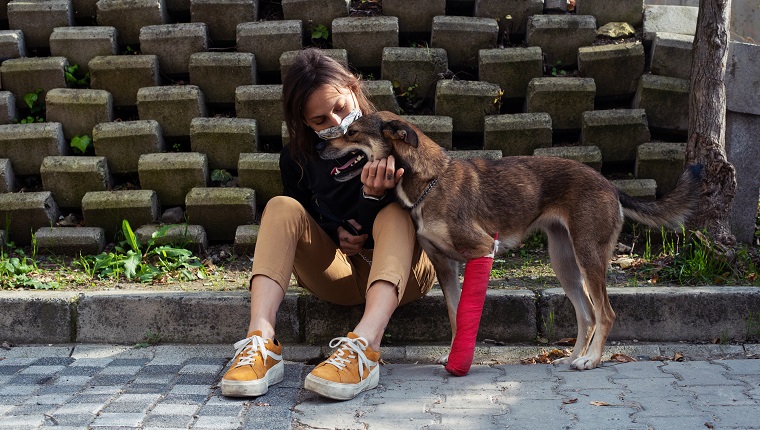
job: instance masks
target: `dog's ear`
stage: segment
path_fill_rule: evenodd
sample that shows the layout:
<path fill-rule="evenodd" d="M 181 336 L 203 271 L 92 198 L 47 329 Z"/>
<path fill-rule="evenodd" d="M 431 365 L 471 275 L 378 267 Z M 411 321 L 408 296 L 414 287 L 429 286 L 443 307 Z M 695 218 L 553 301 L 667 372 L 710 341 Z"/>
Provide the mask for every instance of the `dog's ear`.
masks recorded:
<path fill-rule="evenodd" d="M 387 139 L 391 139 L 402 140 L 406 143 L 416 148 L 418 145 L 418 138 L 417 134 L 406 122 L 398 120 L 391 120 L 383 124 L 381 129 L 384 137 Z"/>

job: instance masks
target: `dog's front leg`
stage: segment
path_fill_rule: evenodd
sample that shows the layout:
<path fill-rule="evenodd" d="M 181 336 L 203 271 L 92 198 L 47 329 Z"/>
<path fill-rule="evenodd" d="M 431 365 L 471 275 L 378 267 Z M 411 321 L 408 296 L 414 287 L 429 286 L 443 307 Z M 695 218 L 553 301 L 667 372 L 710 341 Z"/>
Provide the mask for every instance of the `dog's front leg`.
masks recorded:
<path fill-rule="evenodd" d="M 461 296 L 461 289 L 458 278 L 459 266 L 459 262 L 444 257 L 436 258 L 431 256 L 431 260 L 435 268 L 439 284 L 443 292 L 451 327 L 452 337 L 452 343 L 457 331 L 456 320 L 458 307 Z M 443 355 L 438 359 L 438 363 L 445 364 L 448 362 L 448 353 Z"/>

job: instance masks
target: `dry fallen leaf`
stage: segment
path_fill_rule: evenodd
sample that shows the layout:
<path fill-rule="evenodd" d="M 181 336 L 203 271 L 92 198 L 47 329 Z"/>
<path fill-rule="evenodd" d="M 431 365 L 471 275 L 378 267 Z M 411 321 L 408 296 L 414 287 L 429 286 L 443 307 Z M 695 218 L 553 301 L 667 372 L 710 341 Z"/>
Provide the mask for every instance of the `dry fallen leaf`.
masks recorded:
<path fill-rule="evenodd" d="M 565 346 L 571 346 L 575 345 L 576 341 L 576 338 L 563 338 L 554 343 L 556 344 L 554 345 Z"/>
<path fill-rule="evenodd" d="M 563 401 L 563 404 L 573 404 L 578 402 L 578 399 L 576 398 L 571 398 L 573 399 L 568 399 Z"/>
<path fill-rule="evenodd" d="M 636 359 L 624 354 L 618 353 L 616 353 L 611 356 L 610 360 L 622 363 L 634 362 L 638 361 Z"/>
<path fill-rule="evenodd" d="M 590 404 L 594 406 L 611 406 L 611 404 L 607 403 L 608 402 L 598 401 L 591 401 Z"/>
<path fill-rule="evenodd" d="M 681 353 L 677 352 L 674 354 L 673 361 L 681 362 L 684 361 L 684 355 Z"/>

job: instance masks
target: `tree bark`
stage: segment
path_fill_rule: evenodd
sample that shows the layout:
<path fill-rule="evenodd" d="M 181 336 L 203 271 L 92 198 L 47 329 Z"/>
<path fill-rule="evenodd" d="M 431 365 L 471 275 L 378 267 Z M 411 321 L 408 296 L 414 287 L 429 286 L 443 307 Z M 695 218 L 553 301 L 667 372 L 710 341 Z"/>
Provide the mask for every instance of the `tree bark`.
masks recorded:
<path fill-rule="evenodd" d="M 686 164 L 698 163 L 704 166 L 703 188 L 698 208 L 690 223 L 690 228 L 706 230 L 712 242 L 723 250 L 724 254 L 730 254 L 737 241 L 729 228 L 729 211 L 731 202 L 736 193 L 736 173 L 732 164 L 727 161 L 725 142 L 726 93 L 725 86 L 725 76 L 729 44 L 729 29 L 731 0 L 701 0 L 694 43 L 692 50 L 692 65 L 689 107 L 689 119 Z"/>

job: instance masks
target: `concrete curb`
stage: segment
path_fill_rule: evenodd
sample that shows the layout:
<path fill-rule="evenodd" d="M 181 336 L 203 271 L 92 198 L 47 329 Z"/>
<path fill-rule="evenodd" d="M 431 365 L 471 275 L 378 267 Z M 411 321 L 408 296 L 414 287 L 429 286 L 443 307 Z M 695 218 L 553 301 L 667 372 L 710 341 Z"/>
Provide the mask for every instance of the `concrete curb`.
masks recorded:
<path fill-rule="evenodd" d="M 0 340 L 20 344 L 43 343 L 98 343 L 131 344 L 139 343 L 224 344 L 233 343 L 243 336 L 248 323 L 250 298 L 248 292 L 65 292 L 1 291 L 0 296 Z M 609 288 L 610 301 L 618 316 L 609 341 L 674 342 L 683 341 L 744 340 L 760 332 L 760 287 L 653 287 L 649 288 Z M 541 292 L 489 290 L 486 301 L 478 339 L 508 344 L 534 341 L 538 336 L 552 339 L 576 336 L 575 318 L 572 307 L 560 289 L 549 289 Z M 288 344 L 323 345 L 336 336 L 351 330 L 361 317 L 363 306 L 343 307 L 320 301 L 308 294 L 287 294 L 277 318 L 278 338 Z M 385 344 L 392 345 L 448 344 L 450 329 L 442 292 L 435 289 L 424 298 L 399 308 L 387 328 Z"/>

